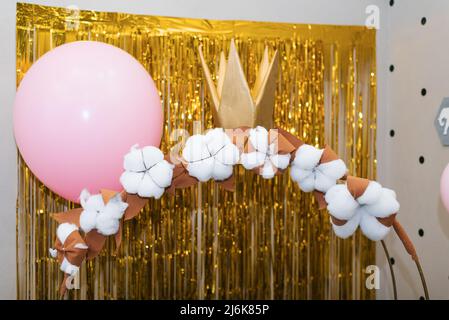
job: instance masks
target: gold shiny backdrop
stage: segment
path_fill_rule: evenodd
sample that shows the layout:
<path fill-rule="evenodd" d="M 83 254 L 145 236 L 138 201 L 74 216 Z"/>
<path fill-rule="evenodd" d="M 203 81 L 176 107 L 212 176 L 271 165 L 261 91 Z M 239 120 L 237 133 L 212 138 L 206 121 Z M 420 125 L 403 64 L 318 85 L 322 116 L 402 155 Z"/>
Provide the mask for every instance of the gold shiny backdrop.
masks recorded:
<path fill-rule="evenodd" d="M 177 192 L 175 197 L 164 195 L 161 200 L 151 200 L 140 217 L 125 224 L 123 244 L 118 255 L 114 256 L 111 243 L 97 259 L 83 264 L 81 270 L 80 289 L 70 291 L 69 298 L 77 299 L 233 299 L 362 299 L 374 297 L 374 292 L 365 289 L 364 267 L 374 263 L 374 245 L 359 234 L 345 241 L 336 239 L 330 228 L 328 214 L 317 210 L 312 195 L 302 193 L 290 179 L 288 172 L 268 182 L 240 167 L 236 171 L 236 193 L 225 192 L 212 181 Z M 213 127 L 211 103 L 204 81 L 197 51 L 198 45 L 203 44 L 205 56 L 213 73 L 216 69 L 220 51 L 227 52 L 231 37 L 235 39 L 249 84 L 254 83 L 264 46 L 279 50 L 281 65 L 276 93 L 275 124 L 296 134 L 308 143 L 318 145 L 329 143 L 347 163 L 352 173 L 361 177 L 376 178 L 375 144 L 376 126 L 375 31 L 360 27 L 185 19 L 87 11 L 75 12 L 62 8 L 17 4 L 17 84 L 28 69 L 41 55 L 59 45 L 76 40 L 93 40 L 106 42 L 122 48 L 137 58 L 153 77 L 160 92 L 165 118 L 162 148 L 166 152 L 175 142 L 169 140 L 173 128 L 183 128 L 192 132 L 193 121 L 200 121 L 203 128 Z M 62 276 L 56 260 L 49 258 L 48 249 L 53 244 L 56 226 L 48 214 L 73 206 L 52 193 L 33 176 L 23 161 L 19 158 L 17 217 L 18 297 L 22 299 L 56 299 Z"/>

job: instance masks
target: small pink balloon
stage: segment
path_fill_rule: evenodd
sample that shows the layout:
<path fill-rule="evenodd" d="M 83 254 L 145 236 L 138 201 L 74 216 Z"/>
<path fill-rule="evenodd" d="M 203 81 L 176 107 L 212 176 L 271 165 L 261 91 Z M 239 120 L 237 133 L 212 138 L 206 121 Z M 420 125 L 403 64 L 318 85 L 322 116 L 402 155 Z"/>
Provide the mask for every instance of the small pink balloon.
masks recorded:
<path fill-rule="evenodd" d="M 449 163 L 445 168 L 441 176 L 440 185 L 440 193 L 442 201 L 447 211 L 449 212 Z"/>
<path fill-rule="evenodd" d="M 159 146 L 161 140 L 163 121 L 161 102 L 153 80 L 140 63 L 125 51 L 111 45 L 92 41 L 79 41 L 59 46 L 44 55 L 32 65 L 21 82 L 17 91 L 14 109 L 14 127 L 16 142 L 23 158 L 31 170 L 46 186 L 59 195 L 71 201 L 78 202 L 80 193 L 83 188 L 95 193 L 104 188 L 116 190 L 122 190 L 119 179 L 123 169 L 123 158 L 133 144 Z"/>

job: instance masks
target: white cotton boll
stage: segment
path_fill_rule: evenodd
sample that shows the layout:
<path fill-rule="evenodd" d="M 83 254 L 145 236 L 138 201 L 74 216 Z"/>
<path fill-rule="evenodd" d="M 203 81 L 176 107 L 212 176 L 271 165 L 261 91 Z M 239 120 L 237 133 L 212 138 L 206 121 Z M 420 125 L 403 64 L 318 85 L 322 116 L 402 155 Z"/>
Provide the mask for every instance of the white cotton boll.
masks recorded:
<path fill-rule="evenodd" d="M 216 128 L 207 132 L 205 136 L 207 147 L 209 151 L 212 155 L 214 155 L 226 145 L 231 143 L 230 139 L 229 138 L 225 133 L 222 128 Z"/>
<path fill-rule="evenodd" d="M 313 171 L 309 170 L 306 170 L 302 169 L 298 166 L 293 165 L 290 169 L 290 174 L 293 181 L 297 182 L 300 189 L 305 192 L 310 192 L 314 190 L 315 188 L 315 177 Z"/>
<path fill-rule="evenodd" d="M 297 166 L 291 166 L 290 170 L 290 174 L 293 181 L 297 182 L 301 180 L 305 179 L 311 176 L 312 176 L 312 179 L 314 179 L 314 175 L 312 171 L 310 170 L 304 170 Z"/>
<path fill-rule="evenodd" d="M 79 267 L 72 265 L 64 256 L 64 258 L 59 269 L 65 273 L 73 276 L 74 275 L 79 271 Z"/>
<path fill-rule="evenodd" d="M 148 173 L 146 173 L 139 186 L 138 193 L 140 197 L 148 198 L 152 197 L 156 198 L 160 197 L 163 193 L 164 189 L 159 186 L 153 181 Z"/>
<path fill-rule="evenodd" d="M 320 171 L 319 166 L 315 172 L 315 189 L 324 193 L 336 184 L 336 180 L 325 175 Z"/>
<path fill-rule="evenodd" d="M 339 226 L 334 224 L 331 218 L 331 223 L 334 231 L 336 235 L 340 238 L 345 239 L 353 235 L 359 225 L 361 218 L 361 216 L 358 212 L 354 217 L 349 220 L 343 225 Z"/>
<path fill-rule="evenodd" d="M 224 164 L 229 165 L 233 165 L 238 163 L 240 157 L 239 150 L 236 146 L 231 143 L 226 145 L 223 148 L 215 154 L 214 158 Z"/>
<path fill-rule="evenodd" d="M 361 219 L 360 224 L 361 229 L 364 235 L 368 238 L 373 241 L 378 241 L 384 239 L 389 232 L 391 228 L 392 227 L 387 227 L 382 224 L 373 216 L 368 214 L 364 214 Z"/>
<path fill-rule="evenodd" d="M 284 154 L 286 155 L 279 154 L 275 154 L 270 157 L 270 159 L 271 161 L 274 166 L 280 169 L 286 169 L 288 166 L 290 162 L 290 154 Z"/>
<path fill-rule="evenodd" d="M 398 212 L 400 208 L 400 204 L 393 196 L 391 192 L 382 188 L 381 195 L 378 200 L 374 203 L 370 205 L 365 205 L 364 207 L 367 213 L 373 216 L 382 218 Z"/>
<path fill-rule="evenodd" d="M 123 187 L 126 191 L 127 192 L 131 194 L 136 194 L 138 191 L 139 184 L 140 184 L 143 178 L 144 174 L 144 172 L 138 172 L 124 171 L 120 177 L 120 182 Z"/>
<path fill-rule="evenodd" d="M 300 189 L 304 192 L 311 192 L 315 190 L 315 181 L 314 176 L 311 172 L 308 176 L 298 181 L 297 182 Z"/>
<path fill-rule="evenodd" d="M 266 161 L 262 169 L 261 170 L 261 174 L 264 179 L 270 179 L 274 177 L 275 173 L 276 173 L 275 168 L 272 164 L 271 161 Z"/>
<path fill-rule="evenodd" d="M 147 198 L 151 197 L 155 199 L 160 199 L 164 193 L 165 191 L 165 189 L 160 187 L 155 187 L 152 191 L 151 195 L 145 196 L 140 196 L 143 197 L 147 197 Z"/>
<path fill-rule="evenodd" d="M 95 224 L 96 216 L 104 207 L 104 203 L 103 198 L 101 194 L 97 194 L 89 196 L 87 200 L 84 194 L 81 198 L 83 199 L 81 203 L 84 210 L 81 212 L 80 219 L 80 228 L 85 232 L 89 232 L 97 226 Z"/>
<path fill-rule="evenodd" d="M 148 169 L 164 159 L 164 155 L 160 149 L 156 147 L 152 146 L 147 146 L 142 149 L 143 158 L 146 170 L 147 169 Z"/>
<path fill-rule="evenodd" d="M 192 136 L 187 139 L 185 146 L 182 152 L 182 155 L 185 160 L 189 162 L 198 161 L 207 158 L 211 156 L 207 148 L 205 136 L 197 134 Z"/>
<path fill-rule="evenodd" d="M 92 209 L 86 210 L 86 209 L 82 211 L 79 221 L 80 221 L 80 226 L 83 231 L 87 233 L 96 228 L 96 217 L 100 210 L 100 208 L 97 210 Z"/>
<path fill-rule="evenodd" d="M 99 233 L 106 236 L 113 235 L 117 233 L 119 228 L 119 219 L 114 218 L 105 212 L 101 212 L 97 217 L 96 224 L 96 228 Z"/>
<path fill-rule="evenodd" d="M 56 249 L 50 248 L 49 249 L 49 253 L 52 258 L 56 258 L 57 256 L 58 251 Z"/>
<path fill-rule="evenodd" d="M 329 162 L 320 164 L 317 168 L 318 170 L 328 177 L 334 180 L 337 180 L 341 178 L 347 173 L 347 169 L 346 165 L 343 160 L 339 159 L 338 160 L 334 160 Z"/>
<path fill-rule="evenodd" d="M 298 166 L 303 169 L 311 170 L 317 166 L 319 162 L 322 155 L 323 151 L 322 149 L 318 149 L 310 145 L 304 144 L 298 148 L 295 154 L 294 165 Z"/>
<path fill-rule="evenodd" d="M 145 169 L 144 163 L 143 159 L 142 150 L 138 149 L 136 144 L 131 148 L 130 152 L 125 155 L 124 160 L 124 169 L 128 171 L 138 172 L 146 170 Z"/>
<path fill-rule="evenodd" d="M 387 188 L 383 187 L 383 193 L 384 193 L 395 199 L 397 199 L 396 192 L 394 190 Z"/>
<path fill-rule="evenodd" d="M 265 154 L 268 152 L 268 132 L 264 127 L 258 126 L 254 129 L 251 129 L 249 133 L 249 140 L 251 144 L 256 150 Z"/>
<path fill-rule="evenodd" d="M 105 207 L 100 213 L 101 214 L 105 214 L 114 219 L 121 219 L 125 211 L 128 207 L 128 203 L 122 201 L 121 193 L 117 193 L 116 195 L 109 200 Z M 97 218 L 98 220 L 98 215 Z"/>
<path fill-rule="evenodd" d="M 122 201 L 121 195 L 117 194 L 109 200 L 107 204 L 103 210 L 97 215 L 96 222 L 96 228 L 98 232 L 106 236 L 116 234 L 118 230 L 119 226 L 119 222 L 128 206 L 128 204 Z"/>
<path fill-rule="evenodd" d="M 344 184 L 338 184 L 332 187 L 326 192 L 326 196 L 330 198 L 329 199 L 336 197 L 338 197 L 338 194 L 343 191 L 341 190 L 347 189 L 346 185 Z"/>
<path fill-rule="evenodd" d="M 91 196 L 91 195 L 87 189 L 83 189 L 80 194 L 80 198 L 79 196 L 81 206 L 82 206 L 84 209 L 87 204 L 87 202 Z"/>
<path fill-rule="evenodd" d="M 200 161 L 189 163 L 187 167 L 190 176 L 197 178 L 200 182 L 205 182 L 211 179 L 213 172 L 215 159 L 211 157 Z"/>
<path fill-rule="evenodd" d="M 69 235 L 73 232 L 78 230 L 78 228 L 75 224 L 67 223 L 63 223 L 59 225 L 56 232 L 58 239 L 63 245 Z"/>
<path fill-rule="evenodd" d="M 213 172 L 213 176 L 212 176 L 214 180 L 219 181 L 225 180 L 229 178 L 232 174 L 233 172 L 233 167 L 230 165 L 225 165 L 218 161 L 215 161 L 214 164 Z"/>
<path fill-rule="evenodd" d="M 335 217 L 339 219 L 347 220 L 353 217 L 355 213 L 355 211 L 359 206 L 358 202 L 354 199 L 347 189 L 346 185 L 335 185 L 328 190 L 325 195 L 325 199 L 328 204 L 327 208 L 331 214 Z"/>
<path fill-rule="evenodd" d="M 85 201 L 81 202 L 83 209 L 88 210 L 100 210 L 104 205 L 104 203 L 103 198 L 101 194 L 94 194 L 96 195 L 92 195 Z"/>
<path fill-rule="evenodd" d="M 210 154 L 213 155 L 214 155 L 221 150 L 224 146 L 224 144 L 222 140 L 218 139 L 213 139 L 207 143 L 207 149 L 208 149 Z"/>
<path fill-rule="evenodd" d="M 64 256 L 62 263 L 61 261 L 60 270 L 62 271 L 66 273 L 67 273 L 66 270 L 67 269 L 69 265 L 71 265 L 69 261 L 68 263 L 68 261 Z"/>
<path fill-rule="evenodd" d="M 366 189 L 363 194 L 359 197 L 358 196 L 357 201 L 362 205 L 368 205 L 376 203 L 379 199 L 382 193 L 382 186 L 378 183 L 374 181 L 370 181 Z"/>
<path fill-rule="evenodd" d="M 79 272 L 79 267 L 76 266 L 69 263 L 66 268 L 66 273 L 67 273 L 73 276 Z"/>
<path fill-rule="evenodd" d="M 247 170 L 251 170 L 264 164 L 266 159 L 266 155 L 265 153 L 257 152 L 252 152 L 248 153 L 244 153 L 242 154 L 240 159 L 241 163 Z"/>
<path fill-rule="evenodd" d="M 153 166 L 148 172 L 152 179 L 159 187 L 164 188 L 169 187 L 172 181 L 173 171 L 173 165 L 168 162 L 169 161 L 163 160 L 162 161 Z"/>

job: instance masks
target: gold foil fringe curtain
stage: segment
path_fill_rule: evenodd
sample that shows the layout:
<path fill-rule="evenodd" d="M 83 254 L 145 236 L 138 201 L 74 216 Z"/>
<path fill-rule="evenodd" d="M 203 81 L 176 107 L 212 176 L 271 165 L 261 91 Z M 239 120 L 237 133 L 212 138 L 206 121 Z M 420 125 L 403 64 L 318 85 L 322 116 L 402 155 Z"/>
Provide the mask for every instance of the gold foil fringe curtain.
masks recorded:
<path fill-rule="evenodd" d="M 123 245 L 115 257 L 111 243 L 98 258 L 82 265 L 78 289 L 71 290 L 68 298 L 83 299 L 355 299 L 374 298 L 374 292 L 366 289 L 364 267 L 374 263 L 374 245 L 358 233 L 349 240 L 339 240 L 333 235 L 326 213 L 317 211 L 312 195 L 302 193 L 290 179 L 288 173 L 268 181 L 239 167 L 236 172 L 236 193 L 227 192 L 211 182 L 177 192 L 175 197 L 164 195 L 161 200 L 152 200 L 139 217 L 125 224 Z M 127 51 L 139 60 L 152 76 L 160 92 L 165 118 L 162 148 L 165 153 L 177 142 L 170 138 L 174 129 L 183 128 L 192 133 L 194 122 L 198 121 L 203 129 L 213 127 L 211 103 L 204 81 L 197 50 L 201 43 L 212 73 L 217 69 L 220 51 L 228 51 L 230 39 L 234 37 L 249 84 L 254 83 L 264 46 L 268 45 L 271 52 L 278 48 L 280 55 L 280 69 L 277 86 L 274 122 L 309 143 L 322 146 L 328 142 L 347 163 L 352 174 L 373 179 L 376 175 L 375 144 L 376 126 L 375 31 L 359 27 L 184 19 L 86 11 L 80 11 L 18 3 L 17 8 L 17 84 L 32 64 L 46 52 L 59 45 L 76 40 L 93 40 L 107 42 Z M 22 299 L 56 299 L 63 274 L 58 269 L 57 261 L 49 257 L 48 248 L 53 244 L 56 226 L 48 214 L 73 206 L 48 190 L 30 172 L 23 160 L 19 158 L 17 223 L 18 265 L 18 297 Z"/>

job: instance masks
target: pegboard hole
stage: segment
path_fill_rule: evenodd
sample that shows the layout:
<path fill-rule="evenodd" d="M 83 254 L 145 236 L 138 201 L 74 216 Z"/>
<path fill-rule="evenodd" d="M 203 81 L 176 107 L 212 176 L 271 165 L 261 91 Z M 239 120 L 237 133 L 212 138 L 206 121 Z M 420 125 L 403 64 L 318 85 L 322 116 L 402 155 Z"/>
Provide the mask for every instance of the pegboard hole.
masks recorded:
<path fill-rule="evenodd" d="M 427 92 L 426 88 L 422 88 L 421 91 L 421 95 L 424 96 L 428 93 Z"/>
<path fill-rule="evenodd" d="M 395 131 L 394 130 L 390 130 L 390 137 L 394 137 L 395 135 Z"/>
<path fill-rule="evenodd" d="M 424 164 L 425 160 L 423 156 L 420 156 L 419 158 L 419 162 L 420 164 Z"/>
<path fill-rule="evenodd" d="M 423 229 L 419 229 L 418 231 L 418 235 L 421 237 L 425 236 L 424 235 L 424 230 Z"/>
<path fill-rule="evenodd" d="M 422 17 L 421 21 L 421 25 L 425 25 L 427 21 L 426 17 Z"/>
<path fill-rule="evenodd" d="M 389 4 L 391 7 L 394 6 L 394 0 L 390 0 L 389 3 Z"/>
<path fill-rule="evenodd" d="M 395 264 L 395 260 L 392 256 L 390 259 L 390 262 L 393 266 Z"/>
<path fill-rule="evenodd" d="M 392 63 L 389 67 L 389 71 L 392 72 L 393 72 L 395 68 L 393 64 Z"/>

